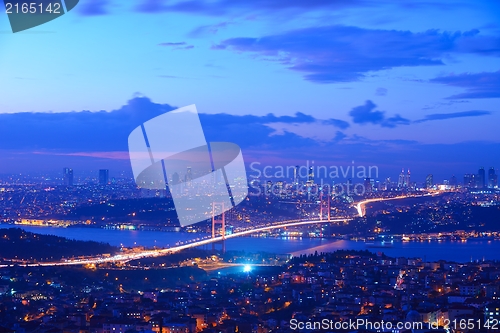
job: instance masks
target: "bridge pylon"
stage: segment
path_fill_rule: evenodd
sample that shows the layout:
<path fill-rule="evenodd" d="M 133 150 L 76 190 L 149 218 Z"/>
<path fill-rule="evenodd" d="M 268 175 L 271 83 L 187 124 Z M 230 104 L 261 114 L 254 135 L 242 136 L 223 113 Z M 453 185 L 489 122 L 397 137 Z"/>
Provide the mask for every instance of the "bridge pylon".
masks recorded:
<path fill-rule="evenodd" d="M 329 223 L 331 220 L 331 213 L 330 198 L 330 194 L 328 194 L 327 197 L 327 208 L 326 206 L 327 212 L 327 219 Z M 323 191 L 321 191 L 320 194 L 320 221 L 323 221 L 323 204 L 324 206 L 323 197 Z M 323 237 L 323 233 L 321 228 L 321 232 L 320 237 Z"/>
<path fill-rule="evenodd" d="M 216 237 L 215 225 L 217 224 L 221 224 L 222 249 L 222 253 L 225 253 L 225 240 L 226 236 L 225 227 L 225 214 L 224 203 L 222 202 L 213 202 L 212 205 L 212 239 Z M 222 212 L 221 216 L 221 220 L 216 220 L 215 215 L 215 208 L 217 205 L 221 206 L 221 210 Z M 215 243 L 216 242 L 212 243 L 212 251 L 215 251 Z"/>

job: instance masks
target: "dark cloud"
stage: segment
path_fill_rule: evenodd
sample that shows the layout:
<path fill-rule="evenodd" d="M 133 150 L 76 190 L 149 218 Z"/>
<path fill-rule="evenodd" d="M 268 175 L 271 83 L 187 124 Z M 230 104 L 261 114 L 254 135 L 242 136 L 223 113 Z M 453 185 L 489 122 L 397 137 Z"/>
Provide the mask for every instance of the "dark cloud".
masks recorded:
<path fill-rule="evenodd" d="M 364 105 L 353 108 L 349 113 L 352 118 L 354 123 L 363 124 L 369 123 L 376 124 L 380 124 L 385 120 L 384 112 L 375 110 L 376 106 L 372 101 L 368 100 Z"/>
<path fill-rule="evenodd" d="M 481 142 L 452 144 L 421 144 L 417 142 L 400 140 L 371 140 L 354 135 L 349 137 L 340 130 L 335 130 L 332 140 L 323 142 L 283 130 L 279 133 L 268 125 L 274 123 L 304 126 L 333 125 L 341 129 L 348 127 L 348 123 L 338 119 L 320 120 L 301 112 L 288 116 L 269 114 L 261 116 L 249 115 L 238 116 L 227 114 L 199 114 L 208 142 L 227 141 L 236 143 L 241 147 L 246 163 L 257 161 L 265 165 L 304 165 L 307 160 L 316 161 L 316 165 L 351 165 L 353 160 L 357 165 L 378 166 L 381 180 L 388 176 L 396 176 L 402 167 L 410 167 L 416 180 L 420 172 L 423 180 L 426 174 L 432 173 L 437 177 L 449 178 L 449 173 L 473 172 L 481 165 L 500 165 L 500 155 L 490 153 L 500 150 L 500 143 Z M 0 114 L 0 132 L 2 136 L 0 148 L 0 173 L 26 172 L 50 170 L 60 174 L 63 167 L 74 167 L 76 175 L 85 170 L 97 170 L 104 167 L 121 173 L 130 171 L 127 142 L 130 132 L 145 121 L 177 108 L 167 104 L 157 104 L 145 97 L 135 97 L 124 106 L 114 111 L 89 112 Z M 383 111 L 377 111 L 374 103 L 368 100 L 365 105 L 357 108 L 357 117 L 366 117 L 381 126 L 406 123 L 407 119 L 397 116 L 386 118 Z M 429 118 L 444 118 L 430 115 Z"/>
<path fill-rule="evenodd" d="M 127 143 L 128 136 L 132 130 L 146 121 L 176 108 L 167 104 L 157 104 L 145 97 L 135 97 L 119 110 L 94 112 L 85 111 L 81 112 L 53 113 L 30 113 L 0 114 L 0 132 L 4 138 L 0 149 L 31 150 L 46 150 L 68 152 L 95 152 L 128 151 Z M 262 116 L 247 115 L 241 116 L 226 114 L 208 114 L 200 113 L 200 118 L 205 130 L 206 138 L 211 141 L 233 141 L 244 147 L 280 147 L 288 143 L 298 146 L 309 144 L 314 140 L 309 141 L 293 133 L 284 133 L 284 135 L 270 135 L 275 131 L 266 124 L 278 123 L 301 124 L 321 122 L 323 121 L 344 130 L 349 126 L 347 122 L 335 119 L 319 120 L 310 115 L 298 112 L 292 116 L 277 116 L 273 114 Z"/>
<path fill-rule="evenodd" d="M 456 87 L 466 88 L 466 92 L 447 97 L 447 99 L 462 99 L 485 98 L 500 98 L 500 71 L 495 72 L 467 73 L 438 77 L 430 80 L 430 82 L 439 83 Z"/>
<path fill-rule="evenodd" d="M 157 45 L 165 47 L 170 47 L 174 50 L 189 49 L 195 48 L 194 47 L 193 45 L 189 45 L 185 42 L 164 42 Z"/>
<path fill-rule="evenodd" d="M 395 115 L 395 116 L 385 119 L 381 124 L 381 126 L 391 128 L 393 128 L 399 125 L 408 125 L 411 123 L 409 119 L 404 118 L 398 114 Z"/>
<path fill-rule="evenodd" d="M 364 105 L 358 106 L 353 108 L 349 113 L 352 118 L 354 123 L 363 124 L 367 124 L 369 123 L 379 125 L 383 127 L 393 128 L 399 125 L 406 125 L 411 124 L 409 120 L 402 117 L 398 114 L 388 118 L 385 117 L 385 112 L 383 111 L 375 110 L 376 106 L 371 100 L 367 100 Z"/>
<path fill-rule="evenodd" d="M 481 36 L 477 30 L 451 33 L 433 30 L 417 33 L 408 31 L 386 30 L 374 30 L 355 27 L 334 25 L 336 26 L 317 27 L 295 30 L 276 35 L 265 36 L 258 38 L 233 38 L 225 40 L 212 48 L 221 50 L 225 49 L 240 52 L 247 52 L 259 55 L 264 59 L 278 61 L 291 70 L 305 73 L 304 79 L 318 83 L 329 83 L 355 81 L 363 78 L 368 72 L 388 69 L 405 66 L 419 66 L 444 65 L 442 59 L 451 52 L 474 53 L 488 54 L 496 56 L 500 55 L 500 39 L 486 36 Z"/>
<path fill-rule="evenodd" d="M 104 15 L 109 14 L 108 7 L 111 1 L 107 0 L 85 0 L 87 1 L 82 1 L 78 7 L 77 6 L 79 14 L 86 16 L 93 16 Z"/>
<path fill-rule="evenodd" d="M 350 126 L 348 122 L 342 120 L 334 119 L 327 119 L 329 120 L 324 120 L 322 123 L 326 125 L 333 125 L 339 128 L 344 129 L 348 128 Z"/>
<path fill-rule="evenodd" d="M 429 121 L 440 120 L 444 120 L 456 118 L 469 117 L 476 117 L 481 116 L 490 115 L 493 113 L 489 111 L 475 110 L 470 110 L 472 111 L 467 111 L 451 113 L 443 114 L 433 114 L 427 115 L 422 119 L 414 121 L 414 123 L 420 123 Z"/>

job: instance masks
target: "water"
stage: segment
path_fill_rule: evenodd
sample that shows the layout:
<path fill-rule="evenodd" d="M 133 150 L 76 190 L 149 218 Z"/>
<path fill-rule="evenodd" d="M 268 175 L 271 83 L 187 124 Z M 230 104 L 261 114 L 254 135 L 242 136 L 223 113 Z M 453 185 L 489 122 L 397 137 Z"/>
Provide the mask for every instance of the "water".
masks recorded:
<path fill-rule="evenodd" d="M 395 242 L 392 248 L 367 248 L 363 242 L 345 240 L 297 238 L 241 237 L 226 240 L 226 249 L 250 252 L 262 251 L 281 254 L 290 253 L 295 255 L 325 252 L 331 252 L 341 249 L 364 250 L 368 249 L 373 252 L 382 252 L 391 257 L 419 257 L 430 261 L 443 259 L 448 261 L 467 262 L 473 260 L 500 260 L 500 240 L 469 240 L 465 242 L 459 241 Z M 190 233 L 125 230 L 113 230 L 94 228 L 60 228 L 29 226 L 16 226 L 28 231 L 41 234 L 49 234 L 79 240 L 91 240 L 109 243 L 116 246 L 129 246 L 140 245 L 148 247 L 158 246 L 156 247 L 172 246 L 177 242 L 206 236 L 206 234 Z M 15 226 L 0 224 L 0 228 L 10 228 Z M 220 244 L 215 246 L 220 249 Z"/>

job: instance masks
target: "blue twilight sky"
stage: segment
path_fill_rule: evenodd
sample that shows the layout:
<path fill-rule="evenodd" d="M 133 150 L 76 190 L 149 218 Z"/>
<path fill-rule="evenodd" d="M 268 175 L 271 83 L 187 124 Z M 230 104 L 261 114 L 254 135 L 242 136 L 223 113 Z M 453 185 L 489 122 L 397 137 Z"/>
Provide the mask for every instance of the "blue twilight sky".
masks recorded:
<path fill-rule="evenodd" d="M 114 172 L 131 170 L 126 155 L 128 133 L 143 121 L 177 107 L 196 103 L 209 140 L 233 141 L 240 144 L 247 161 L 286 165 L 305 164 L 308 159 L 324 164 L 359 164 L 380 166 L 380 178 L 396 175 L 402 167 L 411 168 L 417 178 L 433 172 L 438 179 L 475 171 L 482 165 L 500 167 L 500 2 L 495 0 L 482 1 L 412 0 L 401 1 L 343 0 L 162 0 L 80 0 L 80 4 L 71 12 L 51 22 L 24 32 L 12 34 L 6 14 L 0 14 L 0 151 L 0 172 L 58 170 L 67 165 L 79 170 L 110 167 Z"/>

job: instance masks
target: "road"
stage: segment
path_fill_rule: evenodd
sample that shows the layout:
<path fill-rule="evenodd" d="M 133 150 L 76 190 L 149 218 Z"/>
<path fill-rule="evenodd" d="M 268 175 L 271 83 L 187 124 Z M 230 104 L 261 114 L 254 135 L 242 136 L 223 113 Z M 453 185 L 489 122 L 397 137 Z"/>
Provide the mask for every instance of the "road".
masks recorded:
<path fill-rule="evenodd" d="M 420 195 L 404 195 L 395 197 L 387 198 L 378 198 L 368 199 L 358 202 L 355 206 L 356 209 L 358 213 L 359 217 L 364 217 L 366 214 L 366 207 L 365 209 L 366 204 L 376 202 L 395 200 L 411 198 L 415 198 L 428 196 L 432 196 L 437 195 L 442 193 L 443 192 L 436 191 L 435 192 L 431 192 Z"/>

